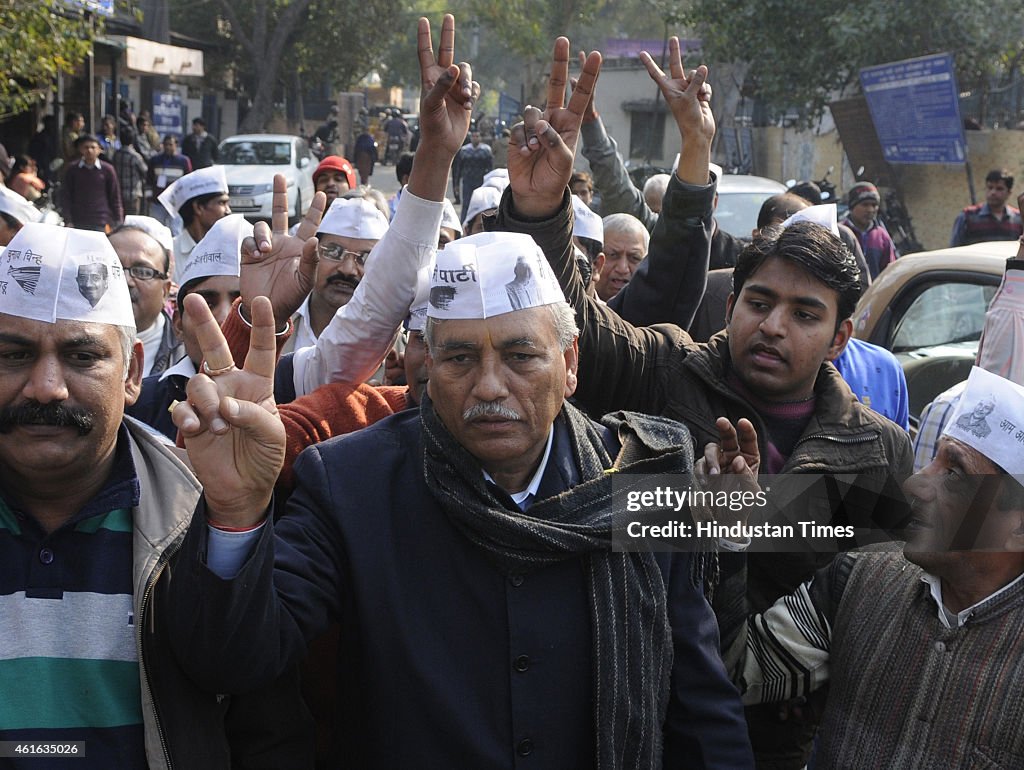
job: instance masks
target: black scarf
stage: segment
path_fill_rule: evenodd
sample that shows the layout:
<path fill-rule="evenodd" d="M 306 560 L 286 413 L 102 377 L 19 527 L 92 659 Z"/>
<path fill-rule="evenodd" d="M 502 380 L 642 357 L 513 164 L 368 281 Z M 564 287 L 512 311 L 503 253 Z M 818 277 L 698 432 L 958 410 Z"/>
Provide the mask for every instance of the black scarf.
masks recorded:
<path fill-rule="evenodd" d="M 604 418 L 604 424 L 617 431 L 623 447 L 615 461 L 609 456 L 596 425 L 567 402 L 558 418 L 566 424 L 582 483 L 560 494 L 535 502 L 525 513 L 505 509 L 488 487 L 478 461 L 448 433 L 425 394 L 421 404 L 425 480 L 454 526 L 476 545 L 504 572 L 529 572 L 560 561 L 585 556 L 593 639 L 596 746 L 597 768 L 661 768 L 661 732 L 667 708 L 673 651 L 666 604 L 666 589 L 652 553 L 612 553 L 612 522 L 627 520 L 621 483 L 613 499 L 611 473 L 617 470 L 640 474 L 690 473 L 693 460 L 690 436 L 685 426 L 666 419 L 622 412 Z"/>

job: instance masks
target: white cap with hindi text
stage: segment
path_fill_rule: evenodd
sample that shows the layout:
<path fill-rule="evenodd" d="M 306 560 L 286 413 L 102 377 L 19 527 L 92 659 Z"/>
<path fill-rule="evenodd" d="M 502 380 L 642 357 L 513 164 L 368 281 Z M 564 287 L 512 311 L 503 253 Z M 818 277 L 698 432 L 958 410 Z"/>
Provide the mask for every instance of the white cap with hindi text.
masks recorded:
<path fill-rule="evenodd" d="M 468 230 L 470 223 L 474 220 L 476 216 L 486 211 L 497 208 L 500 203 L 502 192 L 495 187 L 489 186 L 482 186 L 473 191 L 467 210 L 466 216 L 463 224 L 464 230 Z"/>
<path fill-rule="evenodd" d="M 232 214 L 218 220 L 192 250 L 183 265 L 180 277 L 180 285 L 183 286 L 197 279 L 221 275 L 240 276 L 240 253 L 242 241 L 253 234 L 254 228 L 241 214 Z"/>
<path fill-rule="evenodd" d="M 157 241 L 164 250 L 169 252 L 173 251 L 173 237 L 171 231 L 168 227 L 152 217 L 137 215 L 126 215 L 124 219 L 123 226 L 127 228 L 137 229 L 143 231 Z"/>
<path fill-rule="evenodd" d="M 40 223 L 27 223 L 0 253 L 0 313 L 51 323 L 59 319 L 95 323 L 102 323 L 135 328 L 135 321 L 127 284 L 120 261 L 105 234 Z"/>
<path fill-rule="evenodd" d="M 955 413 L 947 424 L 943 433 L 972 447 L 1024 484 L 1024 387 L 978 367 L 973 367 Z"/>
<path fill-rule="evenodd" d="M 318 228 L 317 233 L 364 240 L 380 240 L 388 228 L 388 220 L 371 201 L 361 198 L 337 198 L 329 207 Z"/>
<path fill-rule="evenodd" d="M 509 185 L 510 181 L 507 168 L 495 168 L 485 174 L 481 185 L 495 188 L 502 192 Z"/>
<path fill-rule="evenodd" d="M 172 217 L 179 217 L 179 211 L 184 204 L 193 198 L 210 194 L 227 194 L 229 191 L 224 166 L 215 165 L 193 171 L 179 178 L 159 195 L 158 200 Z"/>
<path fill-rule="evenodd" d="M 430 284 L 427 316 L 438 319 L 484 319 L 511 312 L 565 301 L 564 295 L 541 249 L 531 237 L 524 234 L 504 232 L 490 232 L 473 235 L 453 242 L 437 253 Z"/>
<path fill-rule="evenodd" d="M 462 224 L 459 220 L 458 215 L 453 204 L 448 198 L 444 198 L 442 202 L 442 215 L 440 227 L 453 229 L 460 236 L 464 233 Z"/>
<path fill-rule="evenodd" d="M 786 219 L 782 224 L 783 229 L 798 222 L 805 221 L 813 223 L 823 227 L 839 238 L 840 232 L 838 227 L 837 206 L 833 203 L 810 206 L 798 211 Z"/>
<path fill-rule="evenodd" d="M 574 194 L 571 196 L 574 215 L 573 236 L 588 238 L 603 244 L 604 236 L 603 219 L 585 204 L 580 197 Z"/>

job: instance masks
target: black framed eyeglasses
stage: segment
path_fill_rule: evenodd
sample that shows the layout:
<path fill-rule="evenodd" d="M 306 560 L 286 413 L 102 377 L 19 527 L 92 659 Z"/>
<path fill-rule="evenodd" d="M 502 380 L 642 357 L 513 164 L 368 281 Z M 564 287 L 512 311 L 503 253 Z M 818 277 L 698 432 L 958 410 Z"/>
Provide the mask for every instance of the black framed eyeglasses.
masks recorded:
<path fill-rule="evenodd" d="M 318 245 L 317 252 L 319 257 L 330 261 L 341 262 L 350 257 L 351 257 L 357 266 L 364 266 L 371 251 L 359 252 L 348 250 L 339 244 Z"/>
<path fill-rule="evenodd" d="M 163 280 L 169 276 L 165 273 L 162 273 L 151 267 L 141 265 L 137 265 L 128 268 L 124 271 L 129 275 L 138 280 L 147 281 L 157 279 Z"/>

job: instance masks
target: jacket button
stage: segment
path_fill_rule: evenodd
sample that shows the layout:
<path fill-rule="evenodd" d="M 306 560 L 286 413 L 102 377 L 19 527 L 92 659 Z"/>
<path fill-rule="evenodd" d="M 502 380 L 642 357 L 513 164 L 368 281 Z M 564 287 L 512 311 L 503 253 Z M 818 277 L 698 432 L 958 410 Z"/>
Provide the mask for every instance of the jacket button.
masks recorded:
<path fill-rule="evenodd" d="M 44 565 L 48 565 L 52 563 L 54 559 L 54 554 L 52 550 L 48 548 L 42 548 L 39 553 L 39 559 Z"/>
<path fill-rule="evenodd" d="M 939 653 L 944 653 L 946 649 L 946 644 L 942 641 L 937 641 L 934 646 L 934 649 Z"/>
<path fill-rule="evenodd" d="M 530 666 L 530 658 L 526 655 L 521 655 L 514 659 L 514 667 L 517 672 L 526 672 Z"/>
<path fill-rule="evenodd" d="M 519 574 L 514 574 L 509 577 L 510 583 L 515 587 L 519 587 L 523 584 L 524 580 L 523 576 Z"/>
<path fill-rule="evenodd" d="M 527 738 L 519 742 L 516 748 L 517 754 L 524 757 L 530 755 L 534 748 L 532 740 Z"/>

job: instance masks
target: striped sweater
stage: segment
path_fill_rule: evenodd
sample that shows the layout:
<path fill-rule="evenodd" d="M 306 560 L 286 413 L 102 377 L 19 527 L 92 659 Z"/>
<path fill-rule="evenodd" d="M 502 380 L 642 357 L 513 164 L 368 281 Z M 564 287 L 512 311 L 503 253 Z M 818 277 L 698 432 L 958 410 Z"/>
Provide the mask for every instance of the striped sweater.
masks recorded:
<path fill-rule="evenodd" d="M 789 596 L 782 597 L 766 612 L 747 619 L 721 618 L 726 664 L 743 691 L 745 704 L 794 698 L 828 682 L 830 688 L 816 753 L 815 768 L 891 768 L 895 770 L 932 770 L 1024 768 L 1024 580 L 980 604 L 961 628 L 949 629 L 941 623 L 921 570 L 897 552 L 844 554 Z"/>
<path fill-rule="evenodd" d="M 132 510 L 140 501 L 139 484 L 126 433 L 122 427 L 113 472 L 103 489 L 63 526 L 48 534 L 19 508 L 10 489 L 0 490 L 0 741 L 85 741 L 85 763 L 71 763 L 91 768 L 136 768 L 145 766 L 142 701 L 133 600 Z M 1 767 L 49 767 L 45 760 L 33 758 L 0 760 Z"/>

